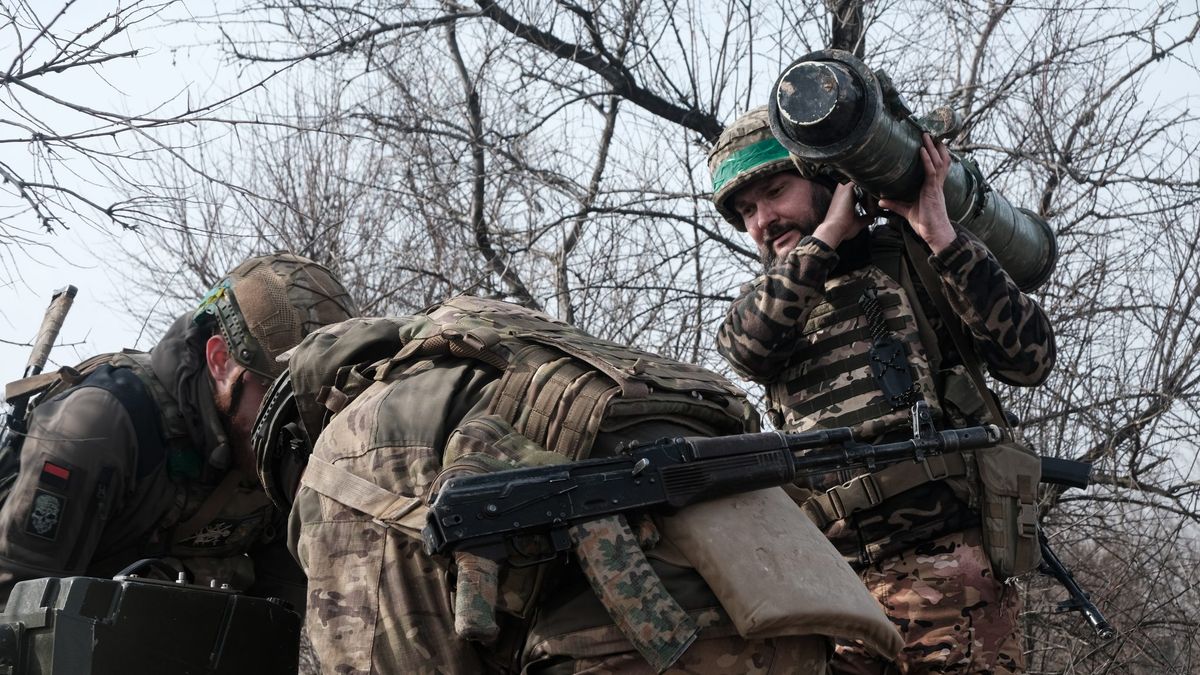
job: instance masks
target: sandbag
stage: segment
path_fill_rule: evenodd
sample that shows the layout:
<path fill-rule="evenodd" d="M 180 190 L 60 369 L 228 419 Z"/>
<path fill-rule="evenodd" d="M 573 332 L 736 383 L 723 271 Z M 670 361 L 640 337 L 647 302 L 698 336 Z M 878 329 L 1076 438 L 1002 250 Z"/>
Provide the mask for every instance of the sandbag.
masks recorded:
<path fill-rule="evenodd" d="M 661 520 L 662 533 L 708 583 L 737 628 L 740 635 L 749 640 L 791 635 L 816 635 L 859 641 L 872 651 L 886 658 L 896 658 L 905 642 L 858 577 L 832 545 L 781 488 L 770 488 L 693 505 Z"/>

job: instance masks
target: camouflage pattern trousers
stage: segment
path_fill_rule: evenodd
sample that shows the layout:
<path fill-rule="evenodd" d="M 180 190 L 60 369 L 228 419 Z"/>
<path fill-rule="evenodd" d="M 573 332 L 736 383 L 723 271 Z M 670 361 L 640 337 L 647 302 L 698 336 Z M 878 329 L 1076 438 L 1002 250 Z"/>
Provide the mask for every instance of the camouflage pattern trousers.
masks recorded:
<path fill-rule="evenodd" d="M 875 564 L 860 573 L 864 582 L 907 643 L 897 663 L 893 664 L 874 658 L 857 644 L 838 644 L 829 672 L 841 675 L 921 675 L 929 673 L 978 674 L 1012 674 L 1025 672 L 1018 620 L 1022 604 L 1016 589 L 994 579 L 978 528 L 947 535 Z"/>

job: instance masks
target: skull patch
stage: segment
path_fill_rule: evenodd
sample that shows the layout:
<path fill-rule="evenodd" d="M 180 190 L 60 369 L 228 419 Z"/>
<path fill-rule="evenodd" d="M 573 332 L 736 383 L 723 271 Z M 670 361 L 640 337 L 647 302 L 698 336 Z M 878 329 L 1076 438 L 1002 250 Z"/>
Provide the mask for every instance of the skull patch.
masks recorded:
<path fill-rule="evenodd" d="M 56 539 L 61 516 L 66 500 L 62 497 L 40 489 L 35 492 L 32 509 L 28 518 L 25 529 L 28 534 L 52 541 Z"/>

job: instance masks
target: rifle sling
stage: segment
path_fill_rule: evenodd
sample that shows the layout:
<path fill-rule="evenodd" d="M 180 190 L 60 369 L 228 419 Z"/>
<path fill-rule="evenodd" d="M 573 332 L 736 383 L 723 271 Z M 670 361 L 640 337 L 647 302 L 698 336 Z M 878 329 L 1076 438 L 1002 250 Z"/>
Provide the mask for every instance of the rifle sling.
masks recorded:
<path fill-rule="evenodd" d="M 943 454 L 929 455 L 922 461 L 907 461 L 889 466 L 875 472 L 861 475 L 843 484 L 808 499 L 802 507 L 811 520 L 821 529 L 854 513 L 876 507 L 885 500 L 929 482 L 966 475 L 967 467 L 963 455 L 957 452 Z"/>

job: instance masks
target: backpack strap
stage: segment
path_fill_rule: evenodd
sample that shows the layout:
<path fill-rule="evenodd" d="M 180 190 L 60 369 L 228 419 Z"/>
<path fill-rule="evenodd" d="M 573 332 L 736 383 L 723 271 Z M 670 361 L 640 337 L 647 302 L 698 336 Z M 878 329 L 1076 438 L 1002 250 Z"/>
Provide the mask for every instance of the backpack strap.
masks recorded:
<path fill-rule="evenodd" d="M 106 364 L 98 367 L 77 385 L 68 391 L 85 387 L 96 387 L 109 392 L 120 402 L 127 412 L 134 429 L 138 445 L 136 468 L 136 479 L 141 480 L 151 473 L 164 461 L 166 452 L 160 419 L 159 405 L 147 390 L 142 378 L 127 368 Z M 64 397 L 68 392 L 62 392 L 56 398 Z"/>
<path fill-rule="evenodd" d="M 322 494 L 331 496 L 339 502 L 356 510 L 371 516 L 378 522 L 398 530 L 420 541 L 428 509 L 423 499 L 393 493 L 348 470 L 326 461 L 311 454 L 300 483 Z"/>

